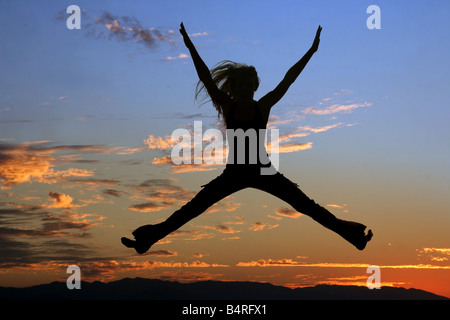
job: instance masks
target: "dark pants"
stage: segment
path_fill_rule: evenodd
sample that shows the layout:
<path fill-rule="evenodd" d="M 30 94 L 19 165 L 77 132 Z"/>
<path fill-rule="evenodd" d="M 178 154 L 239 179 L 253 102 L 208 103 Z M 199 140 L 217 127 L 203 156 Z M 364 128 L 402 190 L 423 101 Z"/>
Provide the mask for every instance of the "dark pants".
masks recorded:
<path fill-rule="evenodd" d="M 298 185 L 292 182 L 288 179 L 278 172 L 273 175 L 261 175 L 258 168 L 233 166 L 227 166 L 223 173 L 204 186 L 202 190 L 190 201 L 175 212 L 162 224 L 165 228 L 167 234 L 176 230 L 188 222 L 202 213 L 215 203 L 232 194 L 245 188 L 255 188 L 269 193 L 290 204 L 293 208 L 301 213 L 309 216 L 322 225 L 332 230 L 336 222 L 336 217 L 327 210 L 319 205 L 309 198 L 299 189 Z"/>

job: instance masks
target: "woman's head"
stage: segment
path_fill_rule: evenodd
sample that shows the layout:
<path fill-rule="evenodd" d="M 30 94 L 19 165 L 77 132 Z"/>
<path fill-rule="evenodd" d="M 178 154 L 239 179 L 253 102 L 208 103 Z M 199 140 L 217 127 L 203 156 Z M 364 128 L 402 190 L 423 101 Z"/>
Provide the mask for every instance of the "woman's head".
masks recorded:
<path fill-rule="evenodd" d="M 253 100 L 254 93 L 259 87 L 260 80 L 254 67 L 227 60 L 225 60 L 216 65 L 210 72 L 213 80 L 216 84 L 218 88 L 228 94 L 234 99 L 238 101 L 244 101 Z M 202 91 L 206 91 L 203 84 L 200 80 L 197 84 L 196 93 L 196 99 Z M 219 113 L 219 116 L 223 113 L 219 105 L 212 101 Z"/>

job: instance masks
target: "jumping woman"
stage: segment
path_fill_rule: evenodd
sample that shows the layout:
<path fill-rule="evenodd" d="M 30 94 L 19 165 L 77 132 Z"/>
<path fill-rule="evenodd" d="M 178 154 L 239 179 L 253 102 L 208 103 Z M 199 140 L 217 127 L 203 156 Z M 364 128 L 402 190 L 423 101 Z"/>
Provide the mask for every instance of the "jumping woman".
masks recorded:
<path fill-rule="evenodd" d="M 325 227 L 335 232 L 358 249 L 363 250 L 372 237 L 371 229 L 365 234 L 366 225 L 355 222 L 341 220 L 306 196 L 297 185 L 275 170 L 270 162 L 258 160 L 249 162 L 250 145 L 246 145 L 244 149 L 240 148 L 229 152 L 226 166 L 222 174 L 203 187 L 193 199 L 176 211 L 166 220 L 158 224 L 141 226 L 133 232 L 134 240 L 123 237 L 121 241 L 126 247 L 133 248 L 140 254 L 147 252 L 152 245 L 202 213 L 212 205 L 233 193 L 248 187 L 255 188 L 269 193 L 288 203 L 296 210 L 310 217 Z M 259 78 L 254 67 L 227 61 L 223 61 L 210 71 L 201 58 L 181 22 L 180 32 L 193 60 L 199 79 L 196 92 L 196 98 L 203 90 L 209 96 L 220 117 L 224 119 L 227 131 L 241 129 L 246 132 L 252 130 L 266 129 L 271 109 L 284 95 L 290 86 L 297 78 L 318 48 L 320 40 L 321 26 L 318 27 L 312 46 L 300 60 L 291 67 L 277 87 L 257 101 L 252 98 L 259 85 Z M 247 153 L 243 163 L 236 160 L 238 151 Z M 261 168 L 269 168 L 276 171 L 272 174 L 261 174 Z M 258 148 L 262 147 L 258 140 Z"/>

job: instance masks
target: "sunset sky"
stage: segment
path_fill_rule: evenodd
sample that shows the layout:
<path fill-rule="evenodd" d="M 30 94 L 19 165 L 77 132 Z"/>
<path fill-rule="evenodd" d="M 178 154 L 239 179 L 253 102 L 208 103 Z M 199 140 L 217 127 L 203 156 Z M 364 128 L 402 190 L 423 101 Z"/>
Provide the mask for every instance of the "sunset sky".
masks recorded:
<path fill-rule="evenodd" d="M 450 159 L 449 52 L 448 21 L 450 5 L 449 1 L 176 1 L 12 1 L 0 0 L 0 286 L 20 287 L 67 279 L 66 266 L 79 265 L 83 281 L 110 281 L 130 277 L 143 277 L 185 282 L 205 280 L 268 282 L 293 288 L 321 284 L 366 285 L 368 265 L 380 266 L 382 285 L 421 289 L 450 297 Z M 374 238 L 362 252 L 280 200 L 261 191 L 246 189 L 225 199 L 151 248 L 147 254 L 141 256 L 121 245 L 120 240 L 141 225 L 161 222 L 195 195 L 203 186 L 222 172 L 224 165 L 174 165 L 169 155 L 176 142 L 171 140 L 171 133 L 180 127 L 192 131 L 195 121 L 202 121 L 202 129 L 223 128 L 211 103 L 193 100 L 198 77 L 178 30 L 182 21 L 203 59 L 210 68 L 225 59 L 256 66 L 261 82 L 255 100 L 274 88 L 288 70 L 311 46 L 318 24 L 323 27 L 319 50 L 281 101 L 272 110 L 268 128 L 280 130 L 279 171 L 299 185 L 303 192 L 340 218 L 364 223 L 374 231 Z M 81 8 L 81 30 L 66 28 L 66 8 L 73 3 Z M 367 29 L 367 6 L 377 4 L 381 11 L 381 29 Z"/>

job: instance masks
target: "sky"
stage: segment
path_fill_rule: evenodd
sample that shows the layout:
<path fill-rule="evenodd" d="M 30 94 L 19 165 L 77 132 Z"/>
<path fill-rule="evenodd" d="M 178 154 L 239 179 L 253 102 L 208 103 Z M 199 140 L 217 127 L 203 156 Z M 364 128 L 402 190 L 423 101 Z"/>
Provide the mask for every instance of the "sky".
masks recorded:
<path fill-rule="evenodd" d="M 449 64 L 448 1 L 132 1 L 1 1 L 0 13 L 0 286 L 20 287 L 68 279 L 67 267 L 74 264 L 80 266 L 82 280 L 107 282 L 131 276 L 186 282 L 205 280 L 268 282 L 293 288 L 323 284 L 366 285 L 369 265 L 380 266 L 381 285 L 423 289 L 450 298 L 450 196 Z M 178 142 L 170 139 L 175 129 L 183 128 L 192 133 L 194 121 L 201 121 L 203 131 L 224 128 L 210 102 L 194 101 L 197 74 L 178 30 L 182 21 L 204 61 L 210 68 L 224 59 L 254 65 L 262 81 L 254 99 L 259 99 L 279 83 L 288 69 L 310 48 L 318 25 L 323 27 L 319 49 L 284 97 L 273 107 L 268 128 L 280 130 L 279 171 L 299 185 L 302 191 L 341 219 L 362 222 L 375 234 L 365 250 L 360 252 L 341 238 L 275 197 L 250 188 L 227 197 L 141 255 L 121 245 L 120 240 L 141 225 L 159 223 L 197 194 L 201 187 L 222 172 L 224 164 L 175 165 L 169 155 Z M 68 29 L 66 7 L 76 4 L 81 10 L 80 29 Z M 380 29 L 369 29 L 367 8 L 375 3 L 380 9 Z"/>

